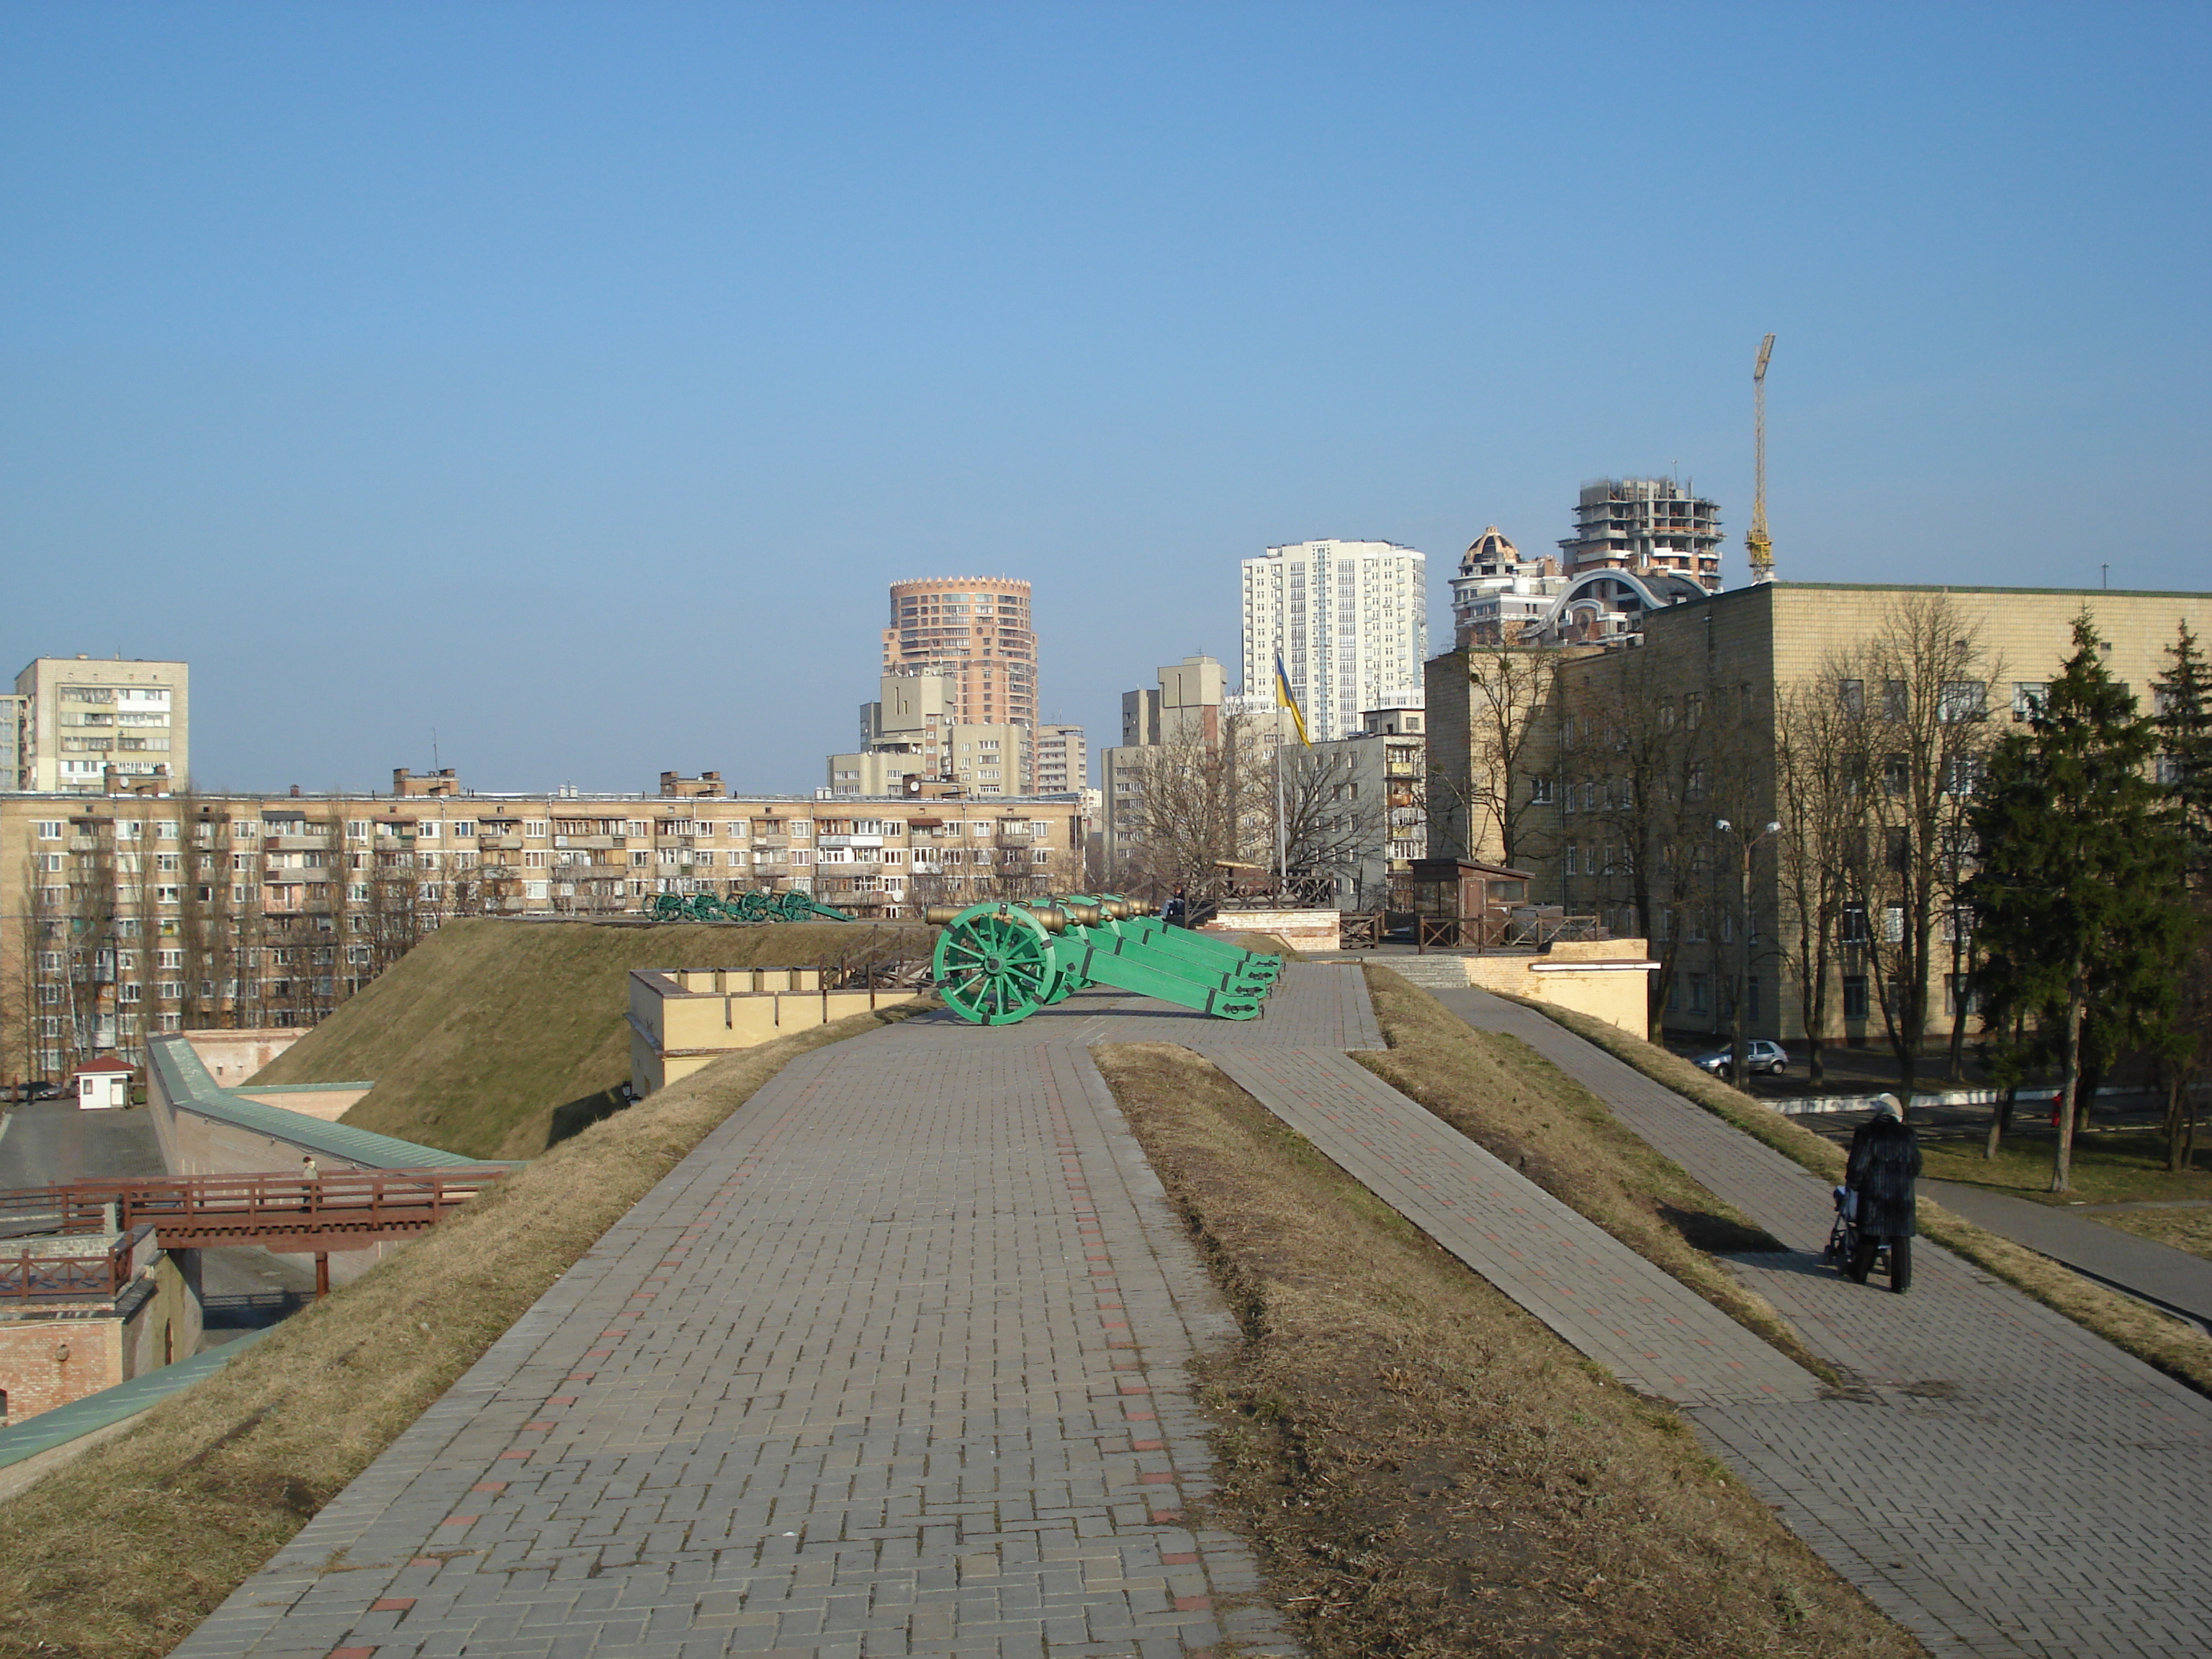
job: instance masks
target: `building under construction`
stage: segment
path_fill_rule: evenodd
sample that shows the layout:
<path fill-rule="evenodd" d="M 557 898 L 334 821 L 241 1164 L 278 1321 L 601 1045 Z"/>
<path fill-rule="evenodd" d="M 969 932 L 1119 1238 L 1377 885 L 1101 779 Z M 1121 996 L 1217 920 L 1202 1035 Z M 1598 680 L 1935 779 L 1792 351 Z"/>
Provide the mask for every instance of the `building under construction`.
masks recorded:
<path fill-rule="evenodd" d="M 1606 478 L 1584 483 L 1580 489 L 1575 535 L 1559 543 L 1570 580 L 1599 569 L 1653 570 L 1689 577 L 1708 592 L 1720 592 L 1719 546 L 1722 539 L 1717 503 L 1699 497 L 1669 478 Z"/>

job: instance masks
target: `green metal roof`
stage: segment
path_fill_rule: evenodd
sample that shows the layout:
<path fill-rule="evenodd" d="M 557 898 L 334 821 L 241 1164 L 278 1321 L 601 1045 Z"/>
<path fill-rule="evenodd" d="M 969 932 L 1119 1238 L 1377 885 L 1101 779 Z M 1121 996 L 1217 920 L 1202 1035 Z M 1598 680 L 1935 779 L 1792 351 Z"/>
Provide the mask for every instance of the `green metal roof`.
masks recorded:
<path fill-rule="evenodd" d="M 473 1166 L 486 1161 L 322 1119 L 249 1099 L 216 1085 L 184 1036 L 153 1037 L 148 1043 L 149 1066 L 159 1073 L 161 1087 L 173 1103 L 205 1116 L 370 1169 Z"/>

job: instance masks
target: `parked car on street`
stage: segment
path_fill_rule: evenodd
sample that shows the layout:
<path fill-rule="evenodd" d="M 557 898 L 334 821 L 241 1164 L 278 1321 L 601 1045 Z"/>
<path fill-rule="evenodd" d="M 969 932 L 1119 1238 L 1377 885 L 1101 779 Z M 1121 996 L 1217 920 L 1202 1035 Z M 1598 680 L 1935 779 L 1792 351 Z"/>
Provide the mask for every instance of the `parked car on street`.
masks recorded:
<path fill-rule="evenodd" d="M 1746 1042 L 1747 1069 L 1750 1072 L 1779 1075 L 1786 1071 L 1790 1063 L 1786 1050 L 1772 1040 L 1753 1039 Z M 1733 1053 L 1728 1048 L 1695 1056 L 1692 1063 L 1716 1075 L 1724 1074 L 1729 1066 Z"/>

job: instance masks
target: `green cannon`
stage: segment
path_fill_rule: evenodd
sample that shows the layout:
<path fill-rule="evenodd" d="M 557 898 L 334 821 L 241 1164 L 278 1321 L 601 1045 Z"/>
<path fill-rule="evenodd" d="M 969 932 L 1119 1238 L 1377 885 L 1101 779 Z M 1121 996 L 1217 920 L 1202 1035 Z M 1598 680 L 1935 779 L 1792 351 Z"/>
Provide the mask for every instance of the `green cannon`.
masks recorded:
<path fill-rule="evenodd" d="M 706 893 L 686 895 L 664 893 L 654 896 L 647 914 L 656 921 L 715 921 L 771 922 L 814 920 L 843 921 L 854 920 L 849 913 L 823 904 L 804 893 L 791 890 L 779 895 L 750 890 L 725 901 Z"/>
<path fill-rule="evenodd" d="M 979 1024 L 1012 1024 L 1093 984 L 1153 997 L 1212 1017 L 1242 1020 L 1257 1017 L 1282 964 L 1213 939 L 1200 942 L 1219 948 L 1209 955 L 1170 950 L 1128 923 L 1144 921 L 1125 901 L 1071 900 L 1029 902 L 1010 901 L 926 910 L 924 919 L 942 927 L 933 958 L 935 982 L 946 1004 L 963 1018 Z"/>
<path fill-rule="evenodd" d="M 1116 938 L 1251 983 L 1271 986 L 1281 975 L 1284 959 L 1241 948 L 1221 938 L 1170 926 L 1158 915 L 1115 895 L 1075 895 L 1060 902 L 1098 907 L 1105 915 L 1102 926 Z"/>

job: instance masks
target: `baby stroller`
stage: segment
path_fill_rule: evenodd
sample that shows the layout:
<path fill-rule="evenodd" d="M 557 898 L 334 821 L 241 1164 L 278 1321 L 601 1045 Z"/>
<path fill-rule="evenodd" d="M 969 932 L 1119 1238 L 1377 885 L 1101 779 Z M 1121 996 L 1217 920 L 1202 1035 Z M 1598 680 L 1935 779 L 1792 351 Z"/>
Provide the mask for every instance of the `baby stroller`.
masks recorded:
<path fill-rule="evenodd" d="M 1857 1225 L 1857 1194 L 1840 1184 L 1832 1190 L 1836 1214 L 1822 1260 L 1848 1274 L 1861 1239 Z M 1886 1273 L 1892 1270 L 1887 1243 L 1878 1250 L 1875 1268 Z"/>

